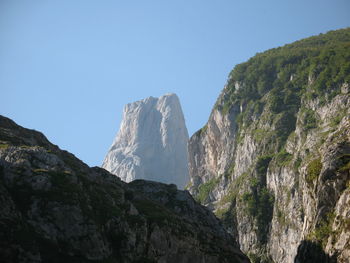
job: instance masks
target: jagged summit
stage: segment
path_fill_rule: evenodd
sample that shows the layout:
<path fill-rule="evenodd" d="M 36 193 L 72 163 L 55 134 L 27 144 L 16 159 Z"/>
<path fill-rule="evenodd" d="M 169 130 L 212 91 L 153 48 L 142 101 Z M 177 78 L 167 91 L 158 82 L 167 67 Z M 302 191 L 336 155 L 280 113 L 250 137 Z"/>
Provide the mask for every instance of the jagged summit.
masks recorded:
<path fill-rule="evenodd" d="M 120 177 L 124 181 L 129 182 L 135 179 L 145 179 L 168 183 L 174 183 L 180 188 L 184 187 L 188 180 L 188 155 L 187 150 L 188 134 L 184 118 L 179 100 L 176 94 L 172 93 L 168 93 L 158 98 L 151 97 L 125 105 L 123 112 L 123 117 L 119 131 L 112 145 L 103 162 L 102 167 L 114 174 Z"/>

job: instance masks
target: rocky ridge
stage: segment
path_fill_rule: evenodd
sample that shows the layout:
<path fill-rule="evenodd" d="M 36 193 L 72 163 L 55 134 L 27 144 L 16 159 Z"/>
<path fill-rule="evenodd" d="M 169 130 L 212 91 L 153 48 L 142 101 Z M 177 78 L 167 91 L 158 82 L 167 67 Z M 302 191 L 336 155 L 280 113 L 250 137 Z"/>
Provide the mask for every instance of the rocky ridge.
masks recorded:
<path fill-rule="evenodd" d="M 22 128 L 9 119 L 0 116 L 0 254 L 1 262 L 155 262 L 249 262 L 246 256 L 241 253 L 234 240 L 224 229 L 218 220 L 209 210 L 195 202 L 187 191 L 179 191 L 174 184 L 167 185 L 160 183 L 136 180 L 129 184 L 123 182 L 117 177 L 98 167 L 90 168 L 73 155 L 52 144 L 39 132 Z"/>
<path fill-rule="evenodd" d="M 211 114 L 207 124 L 190 138 L 189 147 L 190 191 L 196 199 L 214 211 L 222 220 L 228 230 L 236 236 L 241 249 L 249 256 L 252 262 L 336 262 L 341 263 L 349 262 L 350 254 L 350 76 L 350 29 L 343 29 L 307 39 L 259 54 L 234 69 Z"/>
<path fill-rule="evenodd" d="M 174 94 L 167 94 L 158 98 L 150 97 L 133 103 L 127 104 L 124 108 L 122 122 L 118 133 L 112 145 L 103 162 L 102 167 L 121 178 L 124 182 L 129 182 L 136 179 L 144 179 L 167 183 L 175 183 L 182 190 L 189 180 L 188 173 L 188 155 L 187 150 L 188 134 L 180 103 L 178 97 Z"/>

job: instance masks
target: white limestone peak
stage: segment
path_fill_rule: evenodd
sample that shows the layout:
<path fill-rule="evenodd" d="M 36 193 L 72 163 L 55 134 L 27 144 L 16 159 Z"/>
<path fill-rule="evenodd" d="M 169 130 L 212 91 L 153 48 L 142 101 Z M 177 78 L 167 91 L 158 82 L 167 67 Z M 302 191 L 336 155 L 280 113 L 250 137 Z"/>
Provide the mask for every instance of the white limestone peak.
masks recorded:
<path fill-rule="evenodd" d="M 137 179 L 143 179 L 156 181 L 166 183 L 174 183 L 182 190 L 188 181 L 188 155 L 187 151 L 188 135 L 183 114 L 179 100 L 176 94 L 170 93 L 157 98 L 151 97 L 128 104 L 124 107 L 122 120 L 120 129 L 112 145 L 103 162 L 102 167 L 114 174 L 118 176 L 123 180 L 127 182 Z"/>

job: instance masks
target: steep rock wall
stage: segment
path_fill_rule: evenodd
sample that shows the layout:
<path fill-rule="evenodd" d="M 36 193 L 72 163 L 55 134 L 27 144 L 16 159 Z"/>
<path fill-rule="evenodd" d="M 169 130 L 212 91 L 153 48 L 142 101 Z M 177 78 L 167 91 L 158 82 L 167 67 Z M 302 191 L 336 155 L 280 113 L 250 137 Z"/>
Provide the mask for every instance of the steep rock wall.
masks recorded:
<path fill-rule="evenodd" d="M 167 94 L 158 98 L 150 97 L 143 100 L 128 104 L 124 108 L 123 117 L 119 132 L 105 158 L 103 162 L 102 167 L 121 178 L 124 182 L 129 182 L 136 179 L 146 179 L 166 183 L 173 183 L 182 189 L 188 182 L 188 155 L 187 150 L 188 134 L 180 103 L 178 97 L 174 94 Z"/>
<path fill-rule="evenodd" d="M 350 247 L 349 203 L 350 155 L 350 105 L 349 92 L 350 74 L 348 62 L 349 57 L 350 29 L 345 29 L 300 41 L 287 46 L 262 53 L 235 68 L 230 75 L 227 85 L 219 97 L 206 126 L 192 136 L 189 143 L 190 176 L 191 182 L 188 188 L 198 201 L 209 207 L 222 219 L 228 230 L 235 234 L 242 250 L 249 255 L 252 262 L 315 262 L 319 259 L 323 262 L 348 262 Z"/>

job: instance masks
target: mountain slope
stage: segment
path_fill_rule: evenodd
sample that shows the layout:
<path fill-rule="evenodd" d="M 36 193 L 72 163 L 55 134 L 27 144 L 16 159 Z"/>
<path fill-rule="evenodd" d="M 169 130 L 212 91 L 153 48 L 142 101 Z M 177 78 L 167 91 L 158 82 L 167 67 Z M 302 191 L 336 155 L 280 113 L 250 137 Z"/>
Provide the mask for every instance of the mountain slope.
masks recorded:
<path fill-rule="evenodd" d="M 189 144 L 190 177 L 191 181 L 188 188 L 198 201 L 212 209 L 224 222 L 228 230 L 235 234 L 242 250 L 250 256 L 252 262 L 330 262 L 335 261 L 346 262 L 350 256 L 350 227 L 348 218 L 350 214 L 350 176 L 349 172 L 350 152 L 350 29 L 343 29 L 303 40 L 256 55 L 247 62 L 236 66 L 230 74 L 227 84 L 219 97 L 206 125 L 191 137 Z"/>
<path fill-rule="evenodd" d="M 22 128 L 9 119 L 0 116 L 0 262 L 155 262 L 250 262 L 240 251 L 231 236 L 226 233 L 216 217 L 204 207 L 196 203 L 187 191 L 178 191 L 175 185 L 168 185 L 140 180 L 127 184 L 123 182 L 117 177 L 100 168 L 90 168 L 71 154 L 53 145 L 39 132 Z"/>

